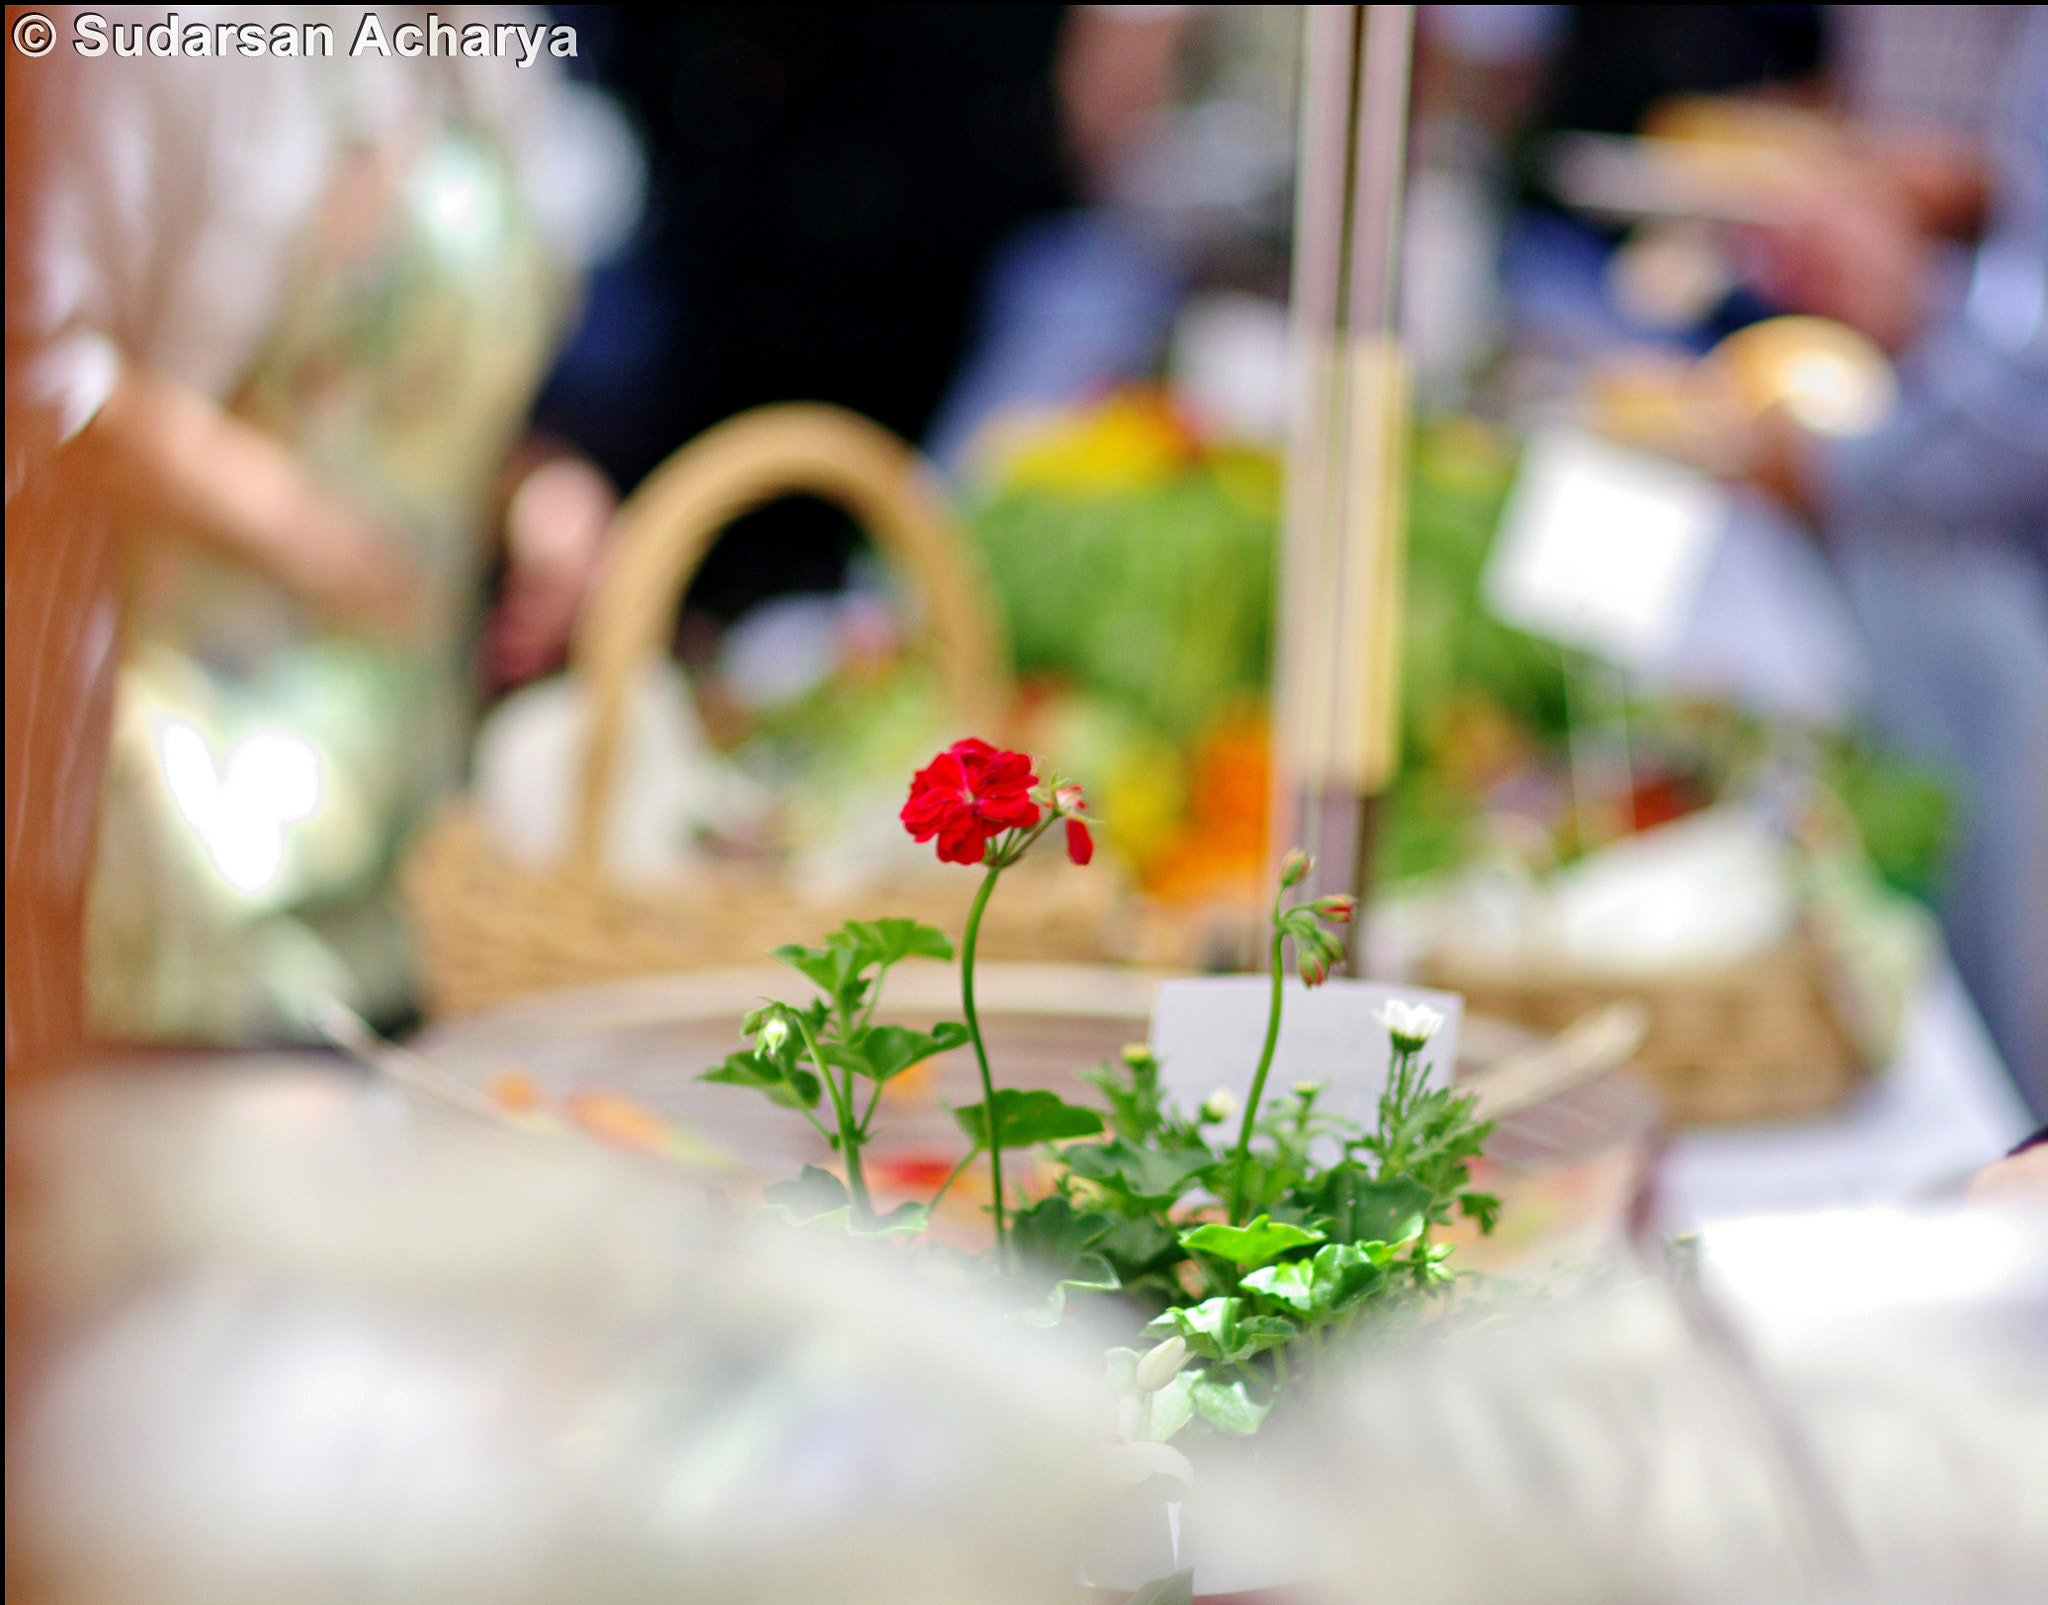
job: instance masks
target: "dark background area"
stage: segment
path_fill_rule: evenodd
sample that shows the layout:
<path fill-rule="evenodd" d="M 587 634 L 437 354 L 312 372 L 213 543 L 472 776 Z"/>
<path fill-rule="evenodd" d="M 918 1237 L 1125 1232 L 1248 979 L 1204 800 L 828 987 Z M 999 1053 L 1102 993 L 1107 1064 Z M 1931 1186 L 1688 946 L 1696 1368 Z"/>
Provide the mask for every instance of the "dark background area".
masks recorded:
<path fill-rule="evenodd" d="M 981 269 L 995 243 L 1022 220 L 1073 201 L 1056 134 L 1051 69 L 1064 6 L 798 6 L 554 7 L 579 28 L 580 71 L 615 94 L 636 126 L 650 161 L 647 212 L 631 250 L 592 276 L 582 323 L 539 404 L 538 425 L 588 451 L 626 492 L 678 446 L 724 417 L 767 401 L 822 400 L 851 407 L 915 441 L 924 431 L 967 345 Z M 754 513 L 721 542 L 693 587 L 689 605 L 728 621 L 769 593 L 835 588 L 857 537 L 843 516 L 815 501 L 789 500 Z"/>

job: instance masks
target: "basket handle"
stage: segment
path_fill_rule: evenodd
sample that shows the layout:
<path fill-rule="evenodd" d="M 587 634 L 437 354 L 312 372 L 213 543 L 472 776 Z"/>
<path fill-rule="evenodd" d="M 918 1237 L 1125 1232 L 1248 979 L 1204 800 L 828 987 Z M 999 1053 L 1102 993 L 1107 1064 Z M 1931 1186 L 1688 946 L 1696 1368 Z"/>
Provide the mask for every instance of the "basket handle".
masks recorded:
<path fill-rule="evenodd" d="M 748 510 L 785 495 L 806 493 L 837 503 L 861 523 L 912 591 L 930 648 L 955 712 L 971 727 L 989 728 L 1006 713 L 1010 696 L 1006 640 L 979 567 L 961 536 L 935 470 L 915 449 L 886 429 L 843 408 L 794 402 L 756 408 L 713 427 L 673 454 L 625 503 L 614 520 L 612 551 L 577 623 L 571 669 L 589 690 L 593 712 L 576 798 L 570 865 L 596 871 L 618 767 L 628 694 L 640 668 L 666 654 L 674 616 L 690 581 L 722 530 Z"/>

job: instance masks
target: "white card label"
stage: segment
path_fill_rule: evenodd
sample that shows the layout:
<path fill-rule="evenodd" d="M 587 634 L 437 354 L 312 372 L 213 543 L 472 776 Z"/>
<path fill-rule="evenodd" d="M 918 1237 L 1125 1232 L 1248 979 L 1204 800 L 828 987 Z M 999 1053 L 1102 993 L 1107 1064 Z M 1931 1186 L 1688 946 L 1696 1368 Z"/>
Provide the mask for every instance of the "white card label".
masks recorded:
<path fill-rule="evenodd" d="M 1678 650 L 1711 554 L 1730 517 L 1730 497 L 1710 476 L 1669 460 L 1632 451 L 1572 429 L 1549 429 L 1530 438 L 1481 584 L 1486 605 L 1506 624 L 1597 655 L 1638 673 L 1654 673 Z"/>
<path fill-rule="evenodd" d="M 1336 978 L 1313 990 L 1291 977 L 1285 982 L 1281 1033 L 1264 1095 L 1269 1102 L 1303 1080 L 1330 1084 L 1322 1106 L 1356 1121 L 1371 1122 L 1389 1073 L 1392 1044 L 1374 1013 L 1390 1000 L 1425 1003 L 1446 1018 L 1422 1054 L 1433 1084 L 1448 1084 L 1454 1067 L 1463 1000 L 1458 994 Z M 1271 980 L 1259 975 L 1167 980 L 1158 987 L 1150 1045 L 1162 1061 L 1161 1080 L 1186 1111 L 1220 1087 L 1242 1099 L 1248 1095 L 1266 1032 Z"/>

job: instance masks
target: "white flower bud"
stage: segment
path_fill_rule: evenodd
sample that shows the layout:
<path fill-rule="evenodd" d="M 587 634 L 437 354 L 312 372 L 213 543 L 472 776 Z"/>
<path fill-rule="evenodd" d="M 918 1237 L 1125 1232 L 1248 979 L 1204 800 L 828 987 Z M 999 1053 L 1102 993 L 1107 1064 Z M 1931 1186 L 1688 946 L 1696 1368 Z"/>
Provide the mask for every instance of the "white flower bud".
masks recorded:
<path fill-rule="evenodd" d="M 1176 1335 L 1165 1340 L 1141 1357 L 1136 1366 L 1134 1376 L 1135 1385 L 1141 1393 L 1150 1394 L 1165 1388 L 1186 1364 L 1188 1351 L 1185 1339 Z"/>
<path fill-rule="evenodd" d="M 756 1039 L 758 1050 L 771 1055 L 779 1052 L 789 1038 L 790 1028 L 787 1021 L 779 1015 L 773 1015 L 760 1026 Z"/>
<path fill-rule="evenodd" d="M 1375 1019 L 1387 1029 L 1397 1050 L 1410 1053 L 1419 1051 L 1445 1023 L 1445 1016 L 1426 1004 L 1406 1002 L 1396 999 L 1387 1001 L 1375 1014 Z"/>
<path fill-rule="evenodd" d="M 1217 1089 L 1206 1098 L 1200 1107 L 1200 1114 L 1205 1122 L 1217 1123 L 1226 1122 L 1235 1116 L 1240 1106 L 1236 1097 L 1227 1089 Z"/>

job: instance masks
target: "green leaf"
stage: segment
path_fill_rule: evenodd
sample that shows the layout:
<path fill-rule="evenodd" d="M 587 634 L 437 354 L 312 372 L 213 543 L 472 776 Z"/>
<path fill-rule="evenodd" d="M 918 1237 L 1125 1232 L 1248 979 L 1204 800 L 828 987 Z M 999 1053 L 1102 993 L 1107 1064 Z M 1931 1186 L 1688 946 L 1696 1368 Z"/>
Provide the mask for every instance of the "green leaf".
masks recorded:
<path fill-rule="evenodd" d="M 1010 1228 L 1012 1244 L 1023 1261 L 1044 1271 L 1065 1275 L 1111 1228 L 1111 1218 L 1097 1213 L 1077 1213 L 1066 1198 L 1053 1194 L 1012 1215 Z"/>
<path fill-rule="evenodd" d="M 1142 1410 L 1144 1436 L 1150 1441 L 1167 1443 L 1186 1425 L 1197 1409 L 1194 1390 L 1202 1373 L 1184 1368 L 1167 1385 L 1148 1396 Z"/>
<path fill-rule="evenodd" d="M 893 1236 L 920 1233 L 928 1229 L 929 1211 L 925 1205 L 906 1201 L 875 1220 L 871 1227 L 852 1229 L 854 1235 L 869 1236 Z"/>
<path fill-rule="evenodd" d="M 1083 1254 L 1074 1265 L 1070 1274 L 1055 1284 L 1038 1305 L 1021 1313 L 1017 1318 L 1027 1325 L 1043 1328 L 1055 1326 L 1063 1319 L 1069 1291 L 1116 1291 L 1121 1285 L 1114 1270 L 1099 1255 Z"/>
<path fill-rule="evenodd" d="M 1120 1138 L 1107 1143 L 1068 1150 L 1065 1157 L 1070 1173 L 1115 1189 L 1141 1205 L 1156 1206 L 1175 1202 L 1217 1161 L 1206 1148 L 1155 1150 Z"/>
<path fill-rule="evenodd" d="M 1223 1432 L 1247 1437 L 1255 1432 L 1272 1406 L 1251 1400 L 1242 1380 L 1223 1383 L 1205 1374 L 1194 1374 L 1191 1386 L 1191 1402 L 1193 1410 L 1212 1426 Z"/>
<path fill-rule="evenodd" d="M 1062 1279 L 1060 1286 L 1085 1291 L 1115 1291 L 1122 1285 L 1113 1268 L 1099 1255 L 1088 1253 L 1081 1255 L 1068 1275 Z"/>
<path fill-rule="evenodd" d="M 1093 1247 L 1118 1268 L 1123 1278 L 1128 1281 L 1184 1258 L 1176 1232 L 1150 1215 L 1120 1218 Z"/>
<path fill-rule="evenodd" d="M 1315 1302 L 1314 1272 L 1311 1262 L 1295 1261 L 1265 1267 L 1244 1277 L 1241 1285 L 1270 1299 L 1305 1313 L 1313 1309 Z"/>
<path fill-rule="evenodd" d="M 1490 1234 L 1497 1224 L 1502 1203 L 1495 1195 L 1476 1192 L 1464 1192 L 1459 1195 L 1459 1206 L 1462 1213 L 1477 1222 L 1482 1234 Z"/>
<path fill-rule="evenodd" d="M 1148 1583 L 1128 1598 L 1126 1605 L 1193 1605 L 1193 1572 L 1191 1568 Z"/>
<path fill-rule="evenodd" d="M 819 1080 L 813 1073 L 793 1066 L 787 1069 L 773 1059 L 751 1050 L 729 1056 L 722 1065 L 699 1076 L 702 1081 L 748 1087 L 761 1091 L 773 1101 L 786 1107 L 813 1108 L 818 1104 L 822 1089 Z"/>
<path fill-rule="evenodd" d="M 798 1178 L 773 1184 L 764 1190 L 764 1199 L 768 1205 L 780 1211 L 795 1224 L 802 1225 L 835 1210 L 850 1207 L 849 1194 L 843 1182 L 835 1175 L 818 1167 L 805 1165 Z"/>
<path fill-rule="evenodd" d="M 819 1054 L 828 1065 L 871 1078 L 875 1076 L 875 1069 L 865 1054 L 851 1045 L 839 1041 L 823 1040 L 819 1042 Z"/>
<path fill-rule="evenodd" d="M 1211 1222 L 1180 1234 L 1183 1247 L 1211 1254 L 1241 1266 L 1260 1265 L 1291 1249 L 1322 1241 L 1325 1233 L 1282 1222 L 1273 1222 L 1263 1213 L 1243 1228 Z"/>
<path fill-rule="evenodd" d="M 1329 1244 L 1311 1259 L 1269 1266 L 1244 1277 L 1243 1286 L 1306 1315 L 1326 1320 L 1351 1308 L 1363 1298 L 1385 1285 L 1388 1276 L 1383 1266 L 1393 1253 L 1386 1245 Z"/>
<path fill-rule="evenodd" d="M 849 921 L 830 940 L 836 944 L 846 940 L 866 962 L 889 966 L 913 954 L 950 962 L 954 955 L 953 945 L 942 931 L 911 919 L 887 918 L 876 921 Z"/>
<path fill-rule="evenodd" d="M 942 1021 L 930 1035 L 897 1025 L 873 1026 L 857 1033 L 852 1043 L 864 1062 L 858 1069 L 860 1073 L 884 1082 L 937 1054 L 959 1046 L 967 1040 L 965 1027 Z"/>
<path fill-rule="evenodd" d="M 1428 1187 L 1406 1176 L 1379 1181 L 1369 1178 L 1360 1166 L 1346 1165 L 1335 1168 L 1325 1178 L 1316 1199 L 1320 1212 L 1330 1220 L 1329 1236 L 1338 1241 L 1400 1243 L 1421 1233 L 1434 1197 Z"/>
<path fill-rule="evenodd" d="M 1049 1141 L 1097 1135 L 1103 1130 L 1100 1114 L 1065 1102 L 1049 1090 L 999 1089 L 995 1095 L 997 1139 L 1002 1148 L 1026 1147 Z M 979 1103 L 954 1110 L 954 1119 L 978 1149 L 989 1147 L 988 1122 L 984 1104 Z"/>
<path fill-rule="evenodd" d="M 836 998 L 857 973 L 859 956 L 849 947 L 831 946 L 820 949 L 807 948 L 799 944 L 787 944 L 772 951 L 774 957 L 796 969 L 828 995 Z"/>
<path fill-rule="evenodd" d="M 1189 1308 L 1171 1308 L 1148 1324 L 1147 1330 L 1163 1337 L 1176 1334 L 1183 1336 L 1196 1356 L 1229 1364 L 1238 1364 L 1259 1352 L 1290 1340 L 1300 1331 L 1293 1322 L 1276 1316 L 1242 1316 L 1243 1299 L 1223 1295 Z"/>

